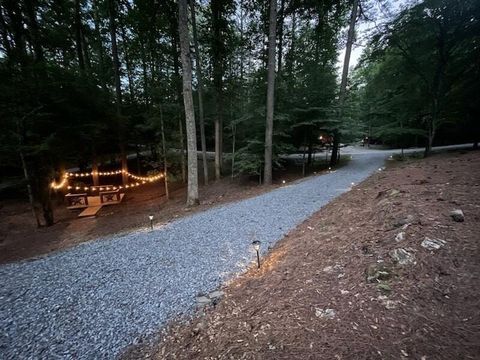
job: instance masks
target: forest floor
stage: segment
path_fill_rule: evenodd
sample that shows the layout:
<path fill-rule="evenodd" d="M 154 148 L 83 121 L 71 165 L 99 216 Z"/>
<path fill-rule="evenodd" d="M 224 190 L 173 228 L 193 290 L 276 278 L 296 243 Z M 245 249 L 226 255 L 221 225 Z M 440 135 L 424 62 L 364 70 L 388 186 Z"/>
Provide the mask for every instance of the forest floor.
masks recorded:
<path fill-rule="evenodd" d="M 186 192 L 185 185 L 180 183 L 170 184 L 170 201 L 166 201 L 163 183 L 149 184 L 127 193 L 121 204 L 102 208 L 96 217 L 82 218 L 76 217 L 80 211 L 69 211 L 61 199 L 54 203 L 55 224 L 51 227 L 36 228 L 29 204 L 25 202 L 16 200 L 5 200 L 0 203 L 0 264 L 26 259 L 68 248 L 84 242 L 149 226 L 148 215 L 153 214 L 155 226 L 192 213 L 202 211 L 212 207 L 252 197 L 271 190 L 282 185 L 282 181 L 291 182 L 302 178 L 301 169 L 294 166 L 287 166 L 281 171 L 274 172 L 274 184 L 270 186 L 258 186 L 258 181 L 245 179 L 231 179 L 227 177 L 200 188 L 200 206 L 193 208 L 186 208 Z M 325 166 L 320 163 L 315 165 L 310 171 L 320 171 Z"/>
<path fill-rule="evenodd" d="M 187 359 L 436 359 L 475 359 L 480 352 L 480 278 L 480 253 L 479 248 L 480 218 L 480 152 L 435 155 L 427 159 L 399 162 L 376 174 L 330 203 L 278 242 L 262 261 L 261 269 L 253 268 L 224 286 L 221 300 L 205 307 L 199 307 L 197 316 L 185 323 L 184 318 L 172 323 L 160 335 L 161 340 L 153 345 L 141 345 L 130 349 L 124 354 L 124 358 Z M 461 209 L 465 215 L 464 222 L 455 222 L 449 214 L 453 209 Z"/>

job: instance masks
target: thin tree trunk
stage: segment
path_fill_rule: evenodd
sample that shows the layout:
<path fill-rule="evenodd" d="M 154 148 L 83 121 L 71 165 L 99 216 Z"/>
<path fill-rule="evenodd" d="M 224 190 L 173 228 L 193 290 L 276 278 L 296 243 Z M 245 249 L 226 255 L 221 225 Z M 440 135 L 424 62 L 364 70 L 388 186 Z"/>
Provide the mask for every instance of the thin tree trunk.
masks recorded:
<path fill-rule="evenodd" d="M 122 94 L 121 92 L 120 69 L 120 65 L 118 53 L 117 40 L 117 36 L 116 32 L 117 30 L 115 16 L 116 18 L 115 0 L 108 0 L 109 10 L 109 22 L 111 42 L 112 52 L 112 59 L 114 74 L 114 80 L 116 100 L 116 107 L 117 115 L 120 116 L 121 114 Z"/>
<path fill-rule="evenodd" d="M 166 199 L 169 200 L 169 196 L 168 177 L 167 154 L 166 149 L 166 145 L 164 128 L 163 111 L 162 107 L 160 105 L 160 118 L 161 128 L 162 148 L 163 157 L 164 171 L 164 182 Z"/>
<path fill-rule="evenodd" d="M 111 42 L 112 52 L 112 58 L 114 74 L 114 78 L 116 101 L 116 107 L 117 119 L 119 122 L 119 140 L 122 174 L 122 181 L 123 185 L 128 184 L 128 160 L 126 150 L 124 135 L 124 126 L 123 121 L 121 118 L 122 94 L 121 90 L 120 69 L 120 63 L 118 54 L 117 39 L 116 12 L 114 0 L 108 0 L 109 12 L 109 22 Z"/>
<path fill-rule="evenodd" d="M 346 94 L 346 89 L 348 77 L 348 73 L 350 61 L 351 52 L 354 39 L 355 31 L 355 25 L 357 16 L 358 4 L 358 0 L 354 0 L 350 20 L 347 41 L 342 74 L 340 89 L 339 102 L 339 121 L 342 121 L 344 110 L 344 106 Z M 330 163 L 330 166 L 335 166 L 338 161 L 337 157 L 338 151 L 338 147 L 340 143 L 340 134 L 337 128 L 334 132 L 334 141 Z"/>
<path fill-rule="evenodd" d="M 44 60 L 43 48 L 42 48 L 40 40 L 39 27 L 37 20 L 36 7 L 37 9 L 37 0 L 26 0 L 24 9 L 25 9 L 27 16 L 31 34 L 32 38 L 32 45 L 35 56 L 35 61 L 40 62 Z"/>
<path fill-rule="evenodd" d="M 82 37 L 82 43 L 83 55 L 85 62 L 85 67 L 88 72 L 92 71 L 91 70 L 91 63 L 90 59 L 88 43 L 87 39 L 85 35 L 85 31 L 83 31 L 83 24 L 81 33 Z"/>
<path fill-rule="evenodd" d="M 280 17 L 279 22 L 278 35 L 279 39 L 278 44 L 278 61 L 277 74 L 280 78 L 281 70 L 282 70 L 283 50 L 283 32 L 285 13 L 285 0 L 281 0 L 281 2 L 279 14 Z"/>
<path fill-rule="evenodd" d="M 180 82 L 180 75 L 178 58 L 176 33 L 178 29 L 177 29 L 172 26 L 172 52 L 174 67 L 175 84 L 177 92 L 178 101 L 180 106 L 182 106 L 182 92 Z M 180 113 L 178 118 L 179 138 L 179 142 L 181 158 L 181 167 L 182 181 L 184 184 L 187 180 L 187 175 L 185 157 L 185 146 L 183 128 L 183 121 L 182 116 Z M 175 23 L 177 27 L 178 27 L 178 23 Z"/>
<path fill-rule="evenodd" d="M 3 48 L 5 49 L 6 57 L 9 58 L 11 57 L 11 46 L 10 41 L 8 35 L 7 27 L 5 21 L 2 7 L 0 7 L 0 33 L 2 37 Z"/>
<path fill-rule="evenodd" d="M 103 74 L 105 70 L 105 65 L 103 44 L 101 34 L 100 27 L 100 23 L 98 11 L 98 0 L 93 0 L 93 10 L 94 28 L 96 40 L 96 45 L 98 53 L 99 63 L 99 75 L 100 84 L 105 91 L 107 91 L 107 87 L 104 75 Z"/>
<path fill-rule="evenodd" d="M 31 184 L 31 180 L 24 154 L 23 150 L 25 134 L 24 123 L 24 119 L 30 115 L 40 110 L 40 106 L 39 108 L 33 110 L 22 119 L 17 121 L 16 125 L 17 127 L 18 138 L 19 154 L 26 184 L 29 201 L 32 213 L 36 221 L 37 227 L 41 227 L 41 223 L 35 207 L 34 198 L 33 192 Z"/>
<path fill-rule="evenodd" d="M 93 185 L 95 186 L 99 186 L 99 176 L 98 171 L 99 173 L 98 166 L 98 160 L 95 148 L 93 151 L 92 158 L 92 173 Z"/>
<path fill-rule="evenodd" d="M 39 217 L 35 208 L 33 192 L 32 190 L 30 177 L 21 145 L 20 144 L 19 153 L 23 170 L 27 189 L 28 197 L 32 213 L 36 221 L 37 227 L 41 227 L 41 223 Z"/>
<path fill-rule="evenodd" d="M 268 74 L 266 114 L 265 146 L 264 167 L 264 184 L 269 186 L 272 182 L 272 148 L 273 128 L 274 106 L 275 67 L 276 63 L 275 59 L 276 41 L 276 6 L 277 8 L 276 0 L 270 0 L 269 32 L 268 65 Z"/>
<path fill-rule="evenodd" d="M 233 180 L 234 176 L 235 163 L 236 147 L 236 125 L 234 122 L 232 125 L 232 153 L 231 172 L 231 177 Z"/>
<path fill-rule="evenodd" d="M 128 52 L 126 48 L 126 43 L 128 42 L 123 25 L 122 25 L 120 29 L 122 37 L 123 49 L 125 64 L 127 72 L 128 87 L 130 95 L 129 98 L 130 102 L 133 103 L 135 98 L 134 93 L 133 79 L 133 75 L 131 63 L 130 58 Z"/>
<path fill-rule="evenodd" d="M 190 45 L 188 29 L 188 14 L 187 16 L 188 7 L 187 0 L 179 0 L 179 31 L 183 76 L 183 93 L 185 112 L 187 137 L 188 173 L 187 200 L 187 206 L 193 206 L 199 204 L 198 191 L 198 167 L 195 119 L 192 91 L 192 71 L 189 45 Z"/>
<path fill-rule="evenodd" d="M 216 116 L 214 121 L 215 129 L 215 177 L 217 181 L 221 178 L 221 174 L 223 162 L 223 77 L 224 73 L 223 66 L 223 42 L 224 40 L 221 33 L 221 25 L 224 5 L 222 0 L 212 0 L 211 3 L 212 17 L 213 39 L 212 50 L 213 54 L 212 58 L 213 74 L 213 80 L 216 99 L 215 98 Z"/>
<path fill-rule="evenodd" d="M 208 169 L 206 149 L 206 140 L 205 136 L 204 115 L 203 90 L 203 77 L 202 60 L 200 50 L 198 44 L 196 23 L 195 4 L 195 0 L 190 0 L 190 4 L 192 24 L 193 37 L 195 53 L 198 88 L 199 112 L 199 122 L 201 142 L 202 154 L 203 166 L 204 184 L 208 186 Z"/>
<path fill-rule="evenodd" d="M 75 0 L 75 39 L 77 56 L 78 58 L 80 71 L 83 73 L 85 69 L 85 65 L 83 49 L 81 23 L 81 19 L 80 0 Z"/>
<path fill-rule="evenodd" d="M 53 209 L 51 201 L 51 190 L 50 183 L 41 182 L 41 194 L 42 212 L 45 222 L 45 226 L 51 226 L 54 224 L 54 220 Z"/>
<path fill-rule="evenodd" d="M 147 110 L 150 108 L 150 104 L 149 85 L 147 70 L 147 61 L 143 42 L 141 45 L 141 64 L 142 68 L 143 86 L 143 91 L 144 99 Z"/>

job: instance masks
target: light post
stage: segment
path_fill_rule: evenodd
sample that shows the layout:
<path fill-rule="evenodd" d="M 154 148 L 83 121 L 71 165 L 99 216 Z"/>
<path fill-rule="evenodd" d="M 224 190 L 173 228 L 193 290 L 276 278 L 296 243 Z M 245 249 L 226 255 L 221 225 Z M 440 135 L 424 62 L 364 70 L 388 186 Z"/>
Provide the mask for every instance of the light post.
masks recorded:
<path fill-rule="evenodd" d="M 257 240 L 256 240 L 252 242 L 253 248 L 255 249 L 257 256 L 257 268 L 260 268 L 260 262 L 259 251 L 261 242 Z"/>
<path fill-rule="evenodd" d="M 150 227 L 152 231 L 153 229 L 153 217 L 154 219 L 153 215 L 150 215 L 148 216 L 150 221 Z"/>

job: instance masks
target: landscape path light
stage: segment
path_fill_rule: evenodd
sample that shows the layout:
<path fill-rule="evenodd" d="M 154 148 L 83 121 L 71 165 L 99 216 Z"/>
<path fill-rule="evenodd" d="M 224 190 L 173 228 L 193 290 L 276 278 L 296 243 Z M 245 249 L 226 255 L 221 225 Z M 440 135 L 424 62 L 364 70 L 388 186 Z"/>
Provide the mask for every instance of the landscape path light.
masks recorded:
<path fill-rule="evenodd" d="M 257 240 L 256 240 L 252 242 L 252 245 L 256 252 L 257 256 L 257 268 L 260 268 L 260 262 L 259 251 L 261 242 Z"/>
<path fill-rule="evenodd" d="M 152 231 L 153 229 L 153 220 L 154 216 L 152 215 L 147 216 L 149 217 L 150 223 L 150 227 Z"/>

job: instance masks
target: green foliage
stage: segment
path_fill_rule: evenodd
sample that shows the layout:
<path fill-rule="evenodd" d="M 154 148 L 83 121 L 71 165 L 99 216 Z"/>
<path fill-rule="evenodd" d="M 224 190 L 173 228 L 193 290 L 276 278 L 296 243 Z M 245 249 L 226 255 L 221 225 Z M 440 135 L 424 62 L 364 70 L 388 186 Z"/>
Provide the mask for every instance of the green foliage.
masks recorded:
<path fill-rule="evenodd" d="M 478 112 L 478 72 L 480 28 L 480 5 L 477 1 L 435 0 L 427 0 L 403 12 L 374 37 L 354 75 L 360 117 L 367 126 L 366 134 L 382 140 L 387 144 L 402 147 L 422 144 L 437 137 L 437 143 L 450 143 L 472 141 L 479 138 L 479 131 L 471 120 Z M 474 131 L 465 131 L 468 126 Z"/>

